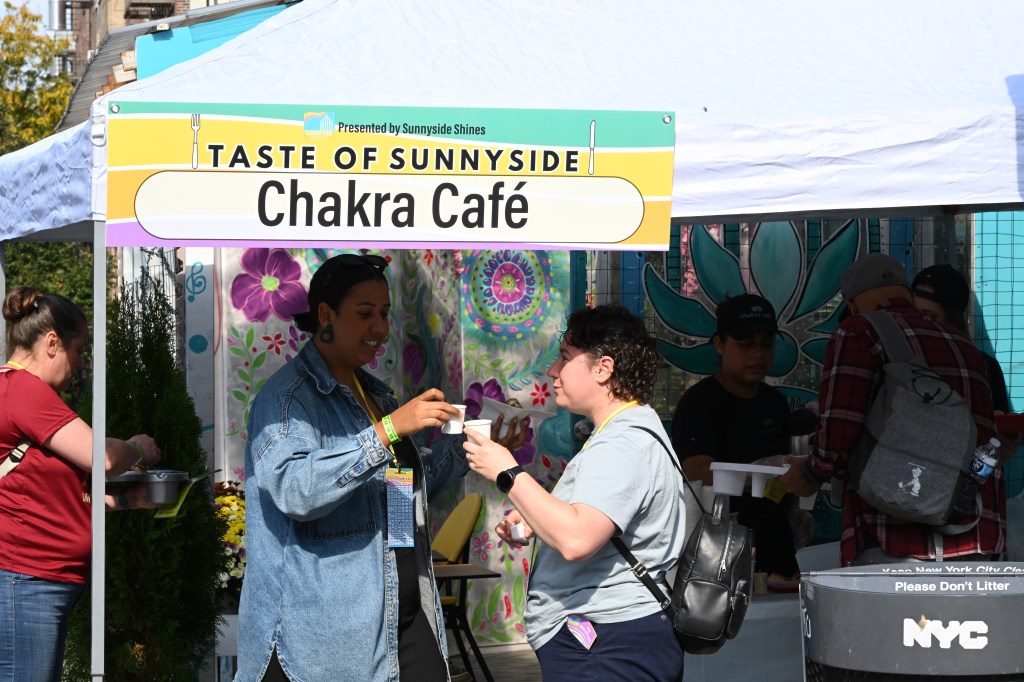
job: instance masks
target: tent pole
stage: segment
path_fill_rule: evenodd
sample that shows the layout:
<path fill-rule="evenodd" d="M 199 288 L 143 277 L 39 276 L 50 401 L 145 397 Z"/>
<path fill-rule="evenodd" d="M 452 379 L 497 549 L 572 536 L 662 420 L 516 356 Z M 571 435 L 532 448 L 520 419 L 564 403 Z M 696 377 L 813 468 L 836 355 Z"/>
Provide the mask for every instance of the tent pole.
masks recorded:
<path fill-rule="evenodd" d="M 6 296 L 7 289 L 6 274 L 6 242 L 0 241 L 0 291 Z M 0 339 L 6 340 L 6 321 L 0 316 Z M 7 349 L 4 342 L 3 352 L 0 355 L 0 359 L 7 360 Z"/>
<path fill-rule="evenodd" d="M 105 556 L 105 436 L 106 402 L 105 390 L 106 380 L 106 270 L 105 221 L 95 221 L 93 245 L 94 266 L 93 281 L 93 398 L 92 402 L 93 456 L 91 484 L 92 496 L 92 570 L 91 593 L 91 667 L 93 680 L 104 679 Z"/>

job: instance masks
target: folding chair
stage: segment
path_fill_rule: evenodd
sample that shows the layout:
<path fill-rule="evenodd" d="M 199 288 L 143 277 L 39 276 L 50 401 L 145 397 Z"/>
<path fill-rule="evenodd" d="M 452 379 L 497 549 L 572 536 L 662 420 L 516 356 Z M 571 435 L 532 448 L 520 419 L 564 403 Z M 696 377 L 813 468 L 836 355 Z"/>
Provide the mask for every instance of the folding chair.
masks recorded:
<path fill-rule="evenodd" d="M 471 492 L 452 511 L 435 536 L 431 546 L 435 561 L 453 564 L 468 564 L 471 535 L 481 511 L 482 499 L 480 494 Z M 465 669 L 472 674 L 472 668 L 463 637 L 468 640 L 482 673 L 488 682 L 494 681 L 475 640 L 467 612 L 467 579 L 450 580 L 444 579 L 441 592 L 441 604 L 446 628 L 452 630 Z M 458 582 L 457 592 L 453 594 L 453 585 Z"/>

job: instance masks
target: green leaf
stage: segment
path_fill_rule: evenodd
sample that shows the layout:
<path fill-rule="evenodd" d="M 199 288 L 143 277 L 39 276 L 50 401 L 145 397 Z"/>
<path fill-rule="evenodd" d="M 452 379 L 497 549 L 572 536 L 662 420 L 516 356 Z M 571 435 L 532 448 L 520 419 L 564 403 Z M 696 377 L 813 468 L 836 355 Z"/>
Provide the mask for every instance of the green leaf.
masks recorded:
<path fill-rule="evenodd" d="M 656 314 L 668 328 L 678 333 L 690 336 L 710 338 L 716 330 L 716 319 L 700 302 L 676 292 L 659 276 L 650 263 L 646 263 L 644 271 L 644 285 L 649 300 Z"/>
<path fill-rule="evenodd" d="M 247 384 L 251 384 L 251 376 L 249 372 L 245 369 L 241 368 L 236 368 L 236 374 L 241 380 Z"/>
<path fill-rule="evenodd" d="M 526 593 L 524 585 L 524 577 L 520 575 L 515 580 L 513 584 L 512 595 L 514 610 L 515 613 L 521 614 L 525 608 L 526 598 Z"/>
<path fill-rule="evenodd" d="M 776 314 L 780 317 L 798 290 L 802 271 L 802 251 L 799 238 L 792 222 L 788 221 L 761 222 L 756 231 L 750 247 L 749 260 L 752 280 L 759 291 L 775 308 Z"/>
<path fill-rule="evenodd" d="M 246 334 L 245 339 L 245 345 L 247 349 L 252 348 L 255 338 L 255 327 L 249 327 Z"/>
<path fill-rule="evenodd" d="M 248 399 L 248 395 L 243 391 L 239 389 L 232 389 L 231 393 L 234 398 L 239 401 L 245 403 Z"/>
<path fill-rule="evenodd" d="M 266 359 L 266 351 L 258 353 L 254 358 L 252 362 L 252 367 L 254 370 L 259 368 L 265 363 Z"/>
<path fill-rule="evenodd" d="M 489 618 L 496 614 L 501 606 L 501 599 L 503 595 L 504 587 L 500 582 L 491 592 L 487 604 L 487 614 Z"/>
<path fill-rule="evenodd" d="M 704 292 L 716 305 L 731 297 L 747 293 L 741 274 L 738 259 L 714 239 L 703 225 L 693 225 L 690 235 L 691 253 L 698 280 Z"/>
<path fill-rule="evenodd" d="M 839 290 L 841 278 L 848 267 L 855 260 L 859 245 L 860 232 L 857 220 L 850 220 L 820 248 L 809 269 L 805 285 L 795 312 L 789 318 L 790 322 L 815 311 L 834 297 Z"/>
<path fill-rule="evenodd" d="M 229 345 L 228 347 L 230 353 L 238 357 L 247 357 L 248 353 L 243 349 L 236 345 Z"/>

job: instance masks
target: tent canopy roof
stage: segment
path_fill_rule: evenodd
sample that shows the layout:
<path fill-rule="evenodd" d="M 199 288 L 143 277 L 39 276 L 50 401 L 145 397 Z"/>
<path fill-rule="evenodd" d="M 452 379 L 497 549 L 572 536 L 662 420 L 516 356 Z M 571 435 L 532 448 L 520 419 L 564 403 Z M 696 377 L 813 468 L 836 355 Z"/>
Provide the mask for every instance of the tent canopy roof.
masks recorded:
<path fill-rule="evenodd" d="M 803 0 L 783 3 L 694 1 L 685 3 L 588 1 L 551 4 L 545 0 L 456 1 L 412 5 L 402 0 L 306 0 L 206 54 L 116 90 L 106 101 L 211 102 L 578 109 L 643 109 L 676 112 L 676 132 L 673 216 L 681 220 L 789 215 L 928 213 L 954 206 L 961 210 L 1020 207 L 1022 199 L 1018 106 L 1024 99 L 1024 42 L 1018 39 L 1024 8 L 1017 0 L 995 0 L 980 7 L 952 0 L 927 1 L 847 0 L 825 4 Z M 104 193 L 96 191 L 91 217 L 105 215 Z M 102 181 L 104 149 L 96 149 L 93 174 Z M 106 100 L 93 106 L 94 122 L 104 123 Z M 9 164 L 0 158 L 0 181 Z"/>

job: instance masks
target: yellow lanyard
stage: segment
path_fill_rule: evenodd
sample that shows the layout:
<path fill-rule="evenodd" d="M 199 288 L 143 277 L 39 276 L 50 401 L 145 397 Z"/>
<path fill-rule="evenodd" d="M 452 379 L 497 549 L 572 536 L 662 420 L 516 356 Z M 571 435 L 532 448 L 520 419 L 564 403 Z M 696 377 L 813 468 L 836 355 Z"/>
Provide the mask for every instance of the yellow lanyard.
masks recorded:
<path fill-rule="evenodd" d="M 600 433 L 609 421 L 619 413 L 624 410 L 632 406 L 637 404 L 638 400 L 633 400 L 624 404 L 618 408 L 604 420 L 582 446 L 581 451 L 586 448 L 589 443 L 589 440 Z"/>
<path fill-rule="evenodd" d="M 7 361 L 7 363 L 6 364 L 16 369 L 25 370 L 24 366 L 20 365 L 20 364 L 13 361 Z"/>
<path fill-rule="evenodd" d="M 379 422 L 370 406 L 367 397 L 357 377 L 353 373 L 353 380 L 362 400 L 365 409 L 373 424 L 375 425 Z M 395 453 L 393 445 L 389 443 L 387 447 L 392 454 L 395 455 Z M 396 467 L 398 466 L 397 457 L 392 457 L 392 465 Z"/>

